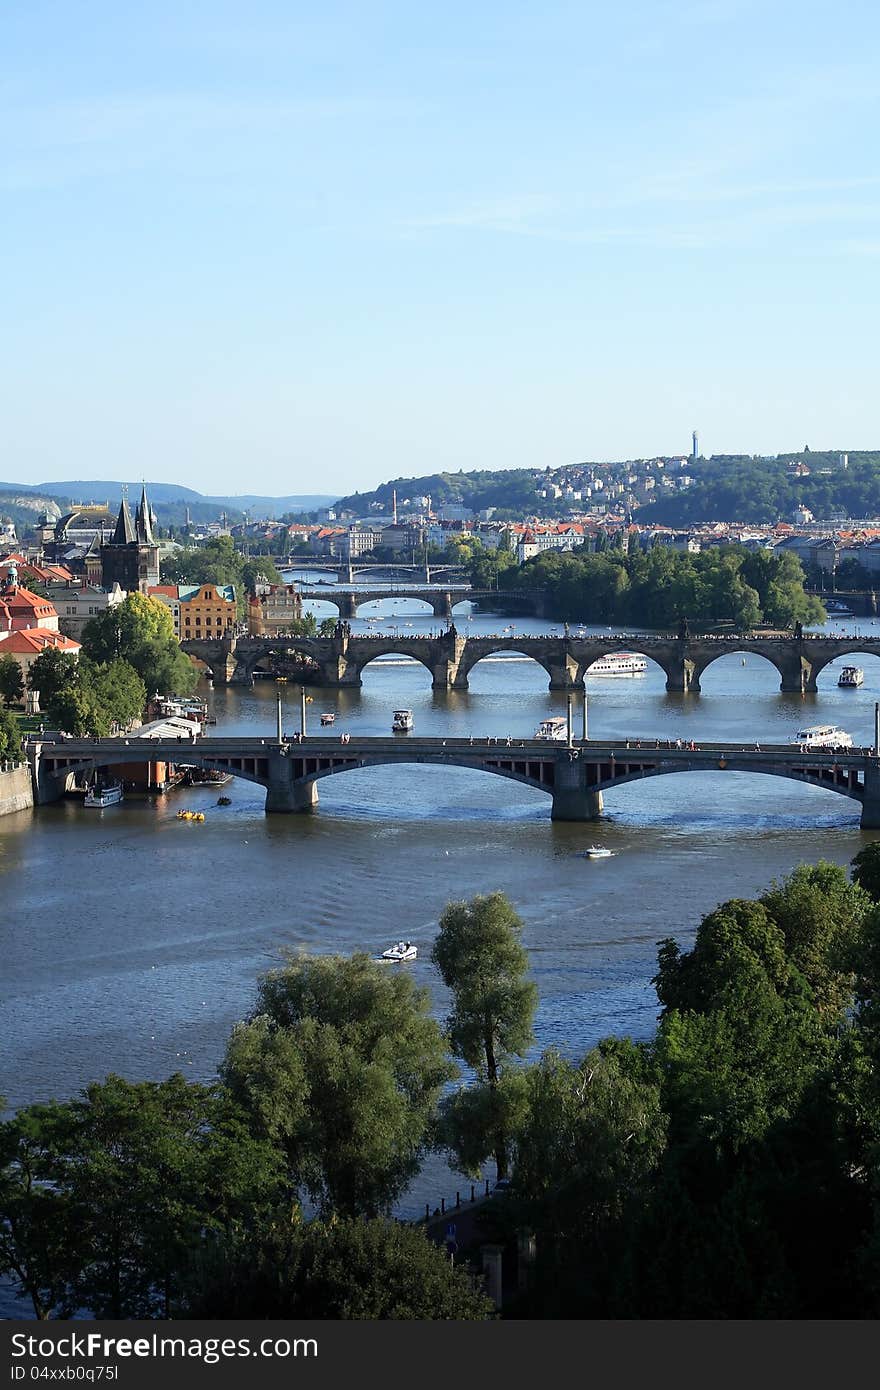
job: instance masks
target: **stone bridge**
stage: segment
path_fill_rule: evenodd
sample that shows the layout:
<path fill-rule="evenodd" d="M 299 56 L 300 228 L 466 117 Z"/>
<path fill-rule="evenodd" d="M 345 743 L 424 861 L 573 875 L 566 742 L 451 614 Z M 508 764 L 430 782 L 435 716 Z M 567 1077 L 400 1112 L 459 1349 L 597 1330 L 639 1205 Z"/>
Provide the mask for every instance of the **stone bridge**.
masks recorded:
<path fill-rule="evenodd" d="M 609 653 L 625 651 L 641 654 L 656 662 L 664 671 L 668 692 L 699 693 L 703 673 L 716 659 L 734 652 L 765 657 L 779 672 L 781 692 L 795 694 L 816 693 L 818 675 L 834 658 L 864 653 L 880 656 L 880 637 L 845 637 L 766 635 L 679 638 L 659 634 L 573 637 L 508 635 L 463 637 L 453 628 L 440 636 L 342 635 L 332 638 L 228 637 L 218 641 L 194 640 L 182 643 L 183 650 L 205 662 L 217 683 L 250 683 L 256 668 L 274 656 L 287 661 L 306 656 L 316 666 L 315 681 L 324 686 L 341 688 L 361 685 L 363 668 L 378 656 L 391 654 L 408 655 L 430 670 L 433 689 L 467 689 L 469 673 L 480 659 L 505 650 L 531 656 L 548 673 L 550 690 L 582 690 L 589 665 Z"/>
<path fill-rule="evenodd" d="M 266 812 L 311 811 L 317 804 L 317 782 L 325 777 L 360 768 L 393 764 L 457 766 L 501 776 L 544 791 L 552 797 L 551 819 L 586 822 L 602 814 L 604 793 L 631 781 L 683 772 L 748 772 L 787 778 L 832 791 L 860 802 L 862 828 L 880 828 L 880 761 L 871 750 L 803 752 L 786 744 L 747 749 L 739 745 L 714 743 L 690 749 L 661 748 L 643 740 L 577 742 L 569 746 L 536 741 L 417 738 L 405 735 L 390 738 L 354 737 L 345 745 L 337 738 L 317 735 L 300 742 L 274 738 L 200 738 L 183 747 L 175 740 L 124 738 L 36 743 L 29 752 L 37 805 L 59 798 L 74 776 L 122 763 L 155 760 L 224 771 L 267 788 Z"/>
<path fill-rule="evenodd" d="M 439 564 L 413 564 L 389 562 L 375 562 L 351 563 L 343 560 L 330 565 L 319 561 L 312 562 L 306 557 L 290 556 L 280 560 L 278 556 L 255 556 L 251 558 L 272 558 L 281 570 L 291 573 L 302 572 L 323 572 L 336 574 L 340 583 L 352 583 L 358 574 L 381 574 L 392 577 L 401 574 L 430 583 L 435 576 L 442 574 L 449 583 L 455 578 L 467 578 L 467 568 L 461 565 Z"/>

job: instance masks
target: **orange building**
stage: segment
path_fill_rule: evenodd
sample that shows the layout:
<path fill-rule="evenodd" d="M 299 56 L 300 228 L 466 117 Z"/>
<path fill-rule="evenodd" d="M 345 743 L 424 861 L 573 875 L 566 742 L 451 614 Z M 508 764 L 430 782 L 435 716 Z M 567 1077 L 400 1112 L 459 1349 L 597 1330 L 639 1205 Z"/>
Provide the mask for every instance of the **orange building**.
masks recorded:
<path fill-rule="evenodd" d="M 237 619 L 237 609 L 234 585 L 221 586 L 210 584 L 204 584 L 199 586 L 178 585 L 179 605 L 179 636 L 181 641 L 200 638 L 213 639 L 220 638 L 234 627 Z"/>

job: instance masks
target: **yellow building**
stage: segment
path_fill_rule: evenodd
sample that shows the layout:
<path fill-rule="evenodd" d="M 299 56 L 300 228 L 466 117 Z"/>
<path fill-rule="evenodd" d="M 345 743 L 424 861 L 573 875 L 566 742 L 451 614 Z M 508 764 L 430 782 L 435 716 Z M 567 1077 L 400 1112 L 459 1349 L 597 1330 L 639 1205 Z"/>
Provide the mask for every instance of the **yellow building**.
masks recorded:
<path fill-rule="evenodd" d="M 181 641 L 196 639 L 217 639 L 233 628 L 237 620 L 237 609 L 234 585 L 203 584 L 198 586 L 178 585 L 179 609 L 179 637 Z"/>

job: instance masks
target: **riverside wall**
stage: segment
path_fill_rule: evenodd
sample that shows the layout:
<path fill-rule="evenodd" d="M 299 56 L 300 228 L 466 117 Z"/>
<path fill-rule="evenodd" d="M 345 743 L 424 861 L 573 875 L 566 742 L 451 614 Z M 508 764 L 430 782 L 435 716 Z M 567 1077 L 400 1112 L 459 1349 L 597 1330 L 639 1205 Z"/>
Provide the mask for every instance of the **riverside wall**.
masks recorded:
<path fill-rule="evenodd" d="M 25 764 L 4 770 L 4 765 L 0 762 L 0 817 L 16 812 L 33 808 L 33 797 L 32 778 L 29 766 Z"/>

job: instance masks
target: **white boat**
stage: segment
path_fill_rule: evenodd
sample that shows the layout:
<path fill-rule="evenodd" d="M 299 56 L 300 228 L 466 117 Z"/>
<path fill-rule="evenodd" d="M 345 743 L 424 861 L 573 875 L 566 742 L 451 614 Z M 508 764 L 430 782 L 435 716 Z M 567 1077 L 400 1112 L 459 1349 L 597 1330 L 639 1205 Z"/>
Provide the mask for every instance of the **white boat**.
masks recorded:
<path fill-rule="evenodd" d="M 851 735 L 838 726 L 826 724 L 808 727 L 798 731 L 793 741 L 794 745 L 806 750 L 829 748 L 834 749 L 852 746 L 853 741 Z"/>
<path fill-rule="evenodd" d="M 392 731 L 409 731 L 413 729 L 414 725 L 413 714 L 411 710 L 407 709 L 399 709 L 393 711 L 392 724 Z"/>
<path fill-rule="evenodd" d="M 862 685 L 864 681 L 864 670 L 860 667 L 851 665 L 847 665 L 843 667 L 838 680 L 838 686 L 845 688 L 856 688 Z"/>
<path fill-rule="evenodd" d="M 380 960 L 384 961 L 399 962 L 415 960 L 418 954 L 416 946 L 408 941 L 400 941 L 381 953 Z"/>
<path fill-rule="evenodd" d="M 320 724 L 323 726 L 332 725 L 335 721 L 335 713 L 331 712 L 325 712 L 320 715 Z"/>
<path fill-rule="evenodd" d="M 647 671 L 647 659 L 633 653 L 619 652 L 605 655 L 593 663 L 587 670 L 586 674 L 590 676 L 633 676 L 643 674 Z"/>
<path fill-rule="evenodd" d="M 121 783 L 115 783 L 105 786 L 92 786 L 88 788 L 84 800 L 84 806 L 94 808 L 104 808 L 123 802 L 123 789 Z"/>
<path fill-rule="evenodd" d="M 604 847 L 592 845 L 584 851 L 585 857 L 592 859 L 596 859 L 613 857 L 614 852 Z"/>
<path fill-rule="evenodd" d="M 568 734 L 568 723 L 565 717 L 551 717 L 541 721 L 534 736 L 535 740 L 542 741 L 567 742 Z"/>

